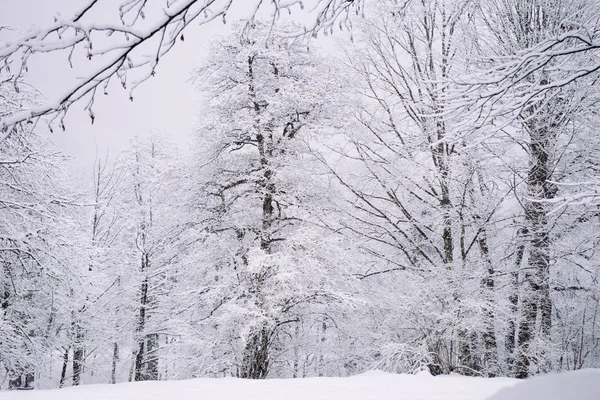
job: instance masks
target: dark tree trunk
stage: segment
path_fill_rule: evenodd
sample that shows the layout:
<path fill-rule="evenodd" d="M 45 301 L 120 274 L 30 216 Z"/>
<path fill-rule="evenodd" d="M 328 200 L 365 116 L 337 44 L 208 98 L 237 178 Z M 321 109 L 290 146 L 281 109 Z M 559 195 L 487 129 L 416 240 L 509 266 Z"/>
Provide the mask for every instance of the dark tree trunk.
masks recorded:
<path fill-rule="evenodd" d="M 148 279 L 146 278 L 142 283 L 140 292 L 140 303 L 138 319 L 138 325 L 136 330 L 138 335 L 137 342 L 137 350 L 135 360 L 135 374 L 134 381 L 141 381 L 146 380 L 143 369 L 144 365 L 143 366 L 145 355 L 145 337 L 144 333 L 146 322 L 146 310 L 148 286 Z"/>
<path fill-rule="evenodd" d="M 494 303 L 493 298 L 495 287 L 494 275 L 495 271 L 491 258 L 488 243 L 487 231 L 484 227 L 479 234 L 478 243 L 481 254 L 487 265 L 487 276 L 483 282 L 486 292 L 486 304 L 484 312 L 484 319 L 485 327 L 482 336 L 484 348 L 483 360 L 486 372 L 489 377 L 497 376 L 498 370 L 498 360 L 497 345 L 495 327 Z"/>
<path fill-rule="evenodd" d="M 140 289 L 140 303 L 138 319 L 138 325 L 136 330 L 137 336 L 137 350 L 135 358 L 134 377 L 134 381 L 158 380 L 158 361 L 156 358 L 156 349 L 158 346 L 158 339 L 156 334 L 145 335 L 145 333 L 148 317 L 147 312 L 149 301 L 149 281 L 147 277 L 142 281 Z M 149 255 L 143 252 L 141 271 L 144 272 L 148 270 L 150 266 Z"/>
<path fill-rule="evenodd" d="M 84 335 L 82 327 L 79 321 L 75 321 L 73 325 L 73 336 L 74 334 L 73 353 L 72 367 L 73 375 L 73 386 L 77 386 L 80 384 L 80 380 L 83 367 L 84 353 L 84 347 L 83 343 Z"/>
<path fill-rule="evenodd" d="M 516 359 L 516 378 L 523 379 L 528 377 L 530 372 L 530 359 L 529 348 L 532 341 L 535 328 L 535 324 L 537 316 L 537 300 L 535 294 L 537 290 L 537 284 L 532 273 L 528 272 L 524 274 L 521 295 L 522 299 L 521 312 L 521 318 L 519 323 L 518 340 L 518 353 Z"/>
<path fill-rule="evenodd" d="M 509 297 L 510 311 L 510 315 L 508 323 L 508 328 L 505 343 L 506 355 L 507 353 L 506 363 L 510 370 L 514 372 L 515 368 L 516 330 L 516 319 L 518 310 L 519 273 L 524 256 L 525 248 L 525 241 L 529 231 L 526 227 L 524 227 L 519 229 L 518 236 L 519 243 L 516 251 L 515 266 L 515 270 L 510 273 L 510 289 L 511 289 Z"/>
<path fill-rule="evenodd" d="M 9 378 L 8 385 L 8 389 L 11 390 L 18 390 L 22 389 L 23 381 L 21 374 L 13 377 Z"/>
<path fill-rule="evenodd" d="M 35 374 L 31 368 L 27 368 L 25 371 L 13 372 L 10 377 L 8 383 L 8 390 L 33 390 L 34 386 Z"/>
<path fill-rule="evenodd" d="M 136 337 L 137 347 L 134 351 L 134 381 L 146 381 L 144 371 L 144 363 L 146 347 L 145 339 L 146 319 L 146 311 L 148 296 L 148 278 L 146 277 L 142 282 L 140 288 L 140 299 L 136 332 Z M 143 252 L 141 259 L 141 268 L 142 274 L 146 269 L 148 259 L 147 254 Z"/>
<path fill-rule="evenodd" d="M 266 327 L 265 327 L 253 335 L 249 342 L 247 343 L 244 354 L 241 368 L 239 372 L 239 377 L 249 379 L 263 379 L 267 377 L 269 370 L 269 356 L 268 352 L 269 344 L 269 333 Z"/>
<path fill-rule="evenodd" d="M 319 357 L 319 362 L 317 366 L 317 371 L 316 371 L 319 377 L 323 377 L 324 375 L 323 371 L 324 369 L 324 357 L 327 328 L 327 324 L 325 318 L 321 321 L 320 347 L 319 352 L 320 352 Z"/>
<path fill-rule="evenodd" d="M 450 157 L 448 153 L 447 145 L 442 143 L 433 151 L 433 159 L 439 173 L 440 193 L 440 205 L 443 213 L 442 217 L 443 221 L 442 242 L 443 240 L 443 253 L 444 257 L 443 261 L 449 269 L 454 259 L 454 248 L 452 230 L 452 214 L 451 216 L 452 204 L 450 194 Z M 439 121 L 438 126 L 438 139 L 441 140 L 445 137 L 445 125 Z"/>
<path fill-rule="evenodd" d="M 111 366 L 111 384 L 116 384 L 116 376 L 117 362 L 119 359 L 119 348 L 117 343 L 115 342 L 113 345 L 112 368 Z"/>
<path fill-rule="evenodd" d="M 159 372 L 158 365 L 159 361 L 158 358 L 159 336 L 157 333 L 147 335 L 146 342 L 146 350 L 147 348 L 146 357 L 145 368 L 146 380 L 158 380 L 159 376 Z"/>
<path fill-rule="evenodd" d="M 299 350 L 298 339 L 300 336 L 300 326 L 298 325 L 297 324 L 294 330 L 294 337 L 295 341 L 294 348 L 294 356 L 292 374 L 292 378 L 296 378 L 300 377 L 299 370 Z"/>
<path fill-rule="evenodd" d="M 540 329 L 538 334 L 544 339 L 549 339 L 551 324 L 551 313 L 552 309 L 549 286 L 550 274 L 549 268 L 550 256 L 550 227 L 548 222 L 547 207 L 543 201 L 554 198 L 556 191 L 556 186 L 550 182 L 553 169 L 553 163 L 550 155 L 556 133 L 551 131 L 555 128 L 554 124 L 548 125 L 547 121 L 534 120 L 529 128 L 530 136 L 530 143 L 529 147 L 531 164 L 527 179 L 528 195 L 530 199 L 525 200 L 525 216 L 530 232 L 528 266 L 523 278 L 521 321 L 519 325 L 518 343 L 519 349 L 517 360 L 517 378 L 525 378 L 529 376 L 530 363 L 528 351 L 534 336 L 536 322 L 539 314 L 540 320 Z"/>
<path fill-rule="evenodd" d="M 62 388 L 64 385 L 66 377 L 66 373 L 68 365 L 69 357 L 69 348 L 66 348 L 63 355 L 63 361 L 59 383 L 59 388 Z"/>

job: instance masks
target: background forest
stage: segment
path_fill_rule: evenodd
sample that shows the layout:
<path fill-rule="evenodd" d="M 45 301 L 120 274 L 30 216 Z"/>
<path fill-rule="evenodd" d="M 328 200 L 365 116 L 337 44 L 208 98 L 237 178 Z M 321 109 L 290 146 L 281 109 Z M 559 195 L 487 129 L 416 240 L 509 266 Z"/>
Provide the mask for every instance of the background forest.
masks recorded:
<path fill-rule="evenodd" d="M 210 55 L 193 73 L 189 83 L 203 94 L 194 141 L 181 147 L 167 133 L 135 138 L 123 153 L 97 156 L 93 168 L 74 177 L 66 157 L 54 148 L 45 123 L 23 124 L 2 131 L 0 145 L 0 389 L 61 387 L 82 384 L 231 376 L 254 379 L 288 377 L 345 376 L 376 368 L 390 372 L 525 377 L 544 372 L 600 367 L 600 158 L 598 64 L 600 5 L 591 0 L 366 0 L 357 13 L 326 27 L 307 42 L 294 36 L 302 28 L 285 17 L 235 24 L 234 33 L 212 41 Z M 0 53 L 0 119 L 9 119 L 43 102 L 41 94 L 8 68 L 9 53 Z M 84 109 L 95 122 L 91 104 Z"/>

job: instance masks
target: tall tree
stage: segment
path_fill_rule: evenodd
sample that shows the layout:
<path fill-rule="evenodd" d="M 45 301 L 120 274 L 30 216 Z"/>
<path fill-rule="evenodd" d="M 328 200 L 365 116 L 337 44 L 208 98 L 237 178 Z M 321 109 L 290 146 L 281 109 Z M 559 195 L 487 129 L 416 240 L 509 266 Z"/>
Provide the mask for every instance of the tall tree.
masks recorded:
<path fill-rule="evenodd" d="M 242 336 L 243 349 L 233 351 L 235 374 L 244 378 L 264 378 L 274 370 L 274 353 L 286 351 L 283 334 L 309 317 L 307 310 L 315 312 L 328 302 L 332 305 L 343 300 L 334 286 L 325 282 L 342 278 L 336 274 L 335 261 L 326 259 L 332 251 L 325 251 L 313 235 L 320 229 L 313 218 L 320 210 L 318 192 L 324 183 L 310 176 L 311 156 L 309 144 L 318 135 L 327 135 L 335 121 L 337 103 L 340 99 L 340 84 L 335 81 L 335 74 L 327 75 L 326 67 L 316 54 L 297 44 L 288 45 L 279 37 L 296 27 L 271 27 L 257 23 L 242 42 L 234 35 L 215 45 L 213 57 L 198 73 L 203 89 L 211 94 L 210 113 L 203 115 L 204 121 L 200 143 L 205 147 L 208 134 L 213 139 L 210 152 L 201 158 L 206 165 L 203 208 L 208 213 L 204 222 L 207 243 L 215 259 L 204 263 L 214 263 L 215 271 L 210 273 L 225 291 L 215 295 L 214 313 L 218 308 L 222 327 Z M 335 246 L 336 240 L 332 239 L 325 242 Z"/>
<path fill-rule="evenodd" d="M 544 351 L 533 351 L 534 342 L 538 341 L 541 346 L 548 346 L 551 341 L 552 311 L 551 290 L 551 267 L 555 221 L 550 215 L 552 201 L 557 194 L 556 176 L 560 155 L 568 149 L 560 149 L 561 135 L 568 134 L 579 100 L 578 95 L 557 83 L 564 79 L 560 70 L 553 70 L 559 60 L 553 60 L 531 71 L 521 77 L 528 87 L 550 87 L 538 96 L 526 96 L 527 102 L 507 100 L 506 108 L 517 110 L 516 127 L 523 132 L 529 165 L 525 180 L 526 191 L 522 199 L 524 218 L 524 225 L 521 229 L 525 243 L 526 254 L 520 269 L 520 301 L 521 307 L 516 340 L 515 370 L 517 377 L 526 378 L 532 371 L 532 359 L 536 368 L 548 371 L 550 358 L 544 355 Z M 499 56 L 526 54 L 541 43 L 564 31 L 566 18 L 579 16 L 586 2 L 566 2 L 559 0 L 515 2 L 495 1 L 483 2 L 481 17 L 494 38 L 494 46 L 490 51 L 497 52 Z M 508 337 L 509 351 L 513 348 L 512 337 Z M 499 111 L 503 107 L 497 104 Z"/>
<path fill-rule="evenodd" d="M 123 237 L 127 244 L 129 254 L 127 271 L 121 286 L 131 294 L 131 304 L 120 312 L 130 311 L 134 314 L 133 339 L 133 354 L 129 379 L 138 381 L 149 380 L 158 380 L 160 376 L 160 341 L 168 332 L 167 328 L 169 316 L 167 297 L 171 295 L 171 287 L 176 274 L 174 261 L 178 254 L 176 248 L 180 231 L 179 221 L 183 214 L 178 194 L 181 178 L 176 173 L 178 164 L 174 157 L 178 152 L 175 145 L 163 136 L 153 135 L 146 139 L 134 138 L 130 147 L 122 157 L 123 166 L 122 191 L 120 195 L 121 206 L 124 210 L 124 220 Z"/>
<path fill-rule="evenodd" d="M 481 150 L 462 151 L 466 143 L 453 140 L 458 124 L 448 116 L 447 99 L 448 82 L 465 70 L 466 56 L 471 47 L 469 17 L 473 2 L 424 1 L 400 4 L 391 1 L 378 3 L 371 11 L 372 19 L 367 21 L 365 29 L 367 47 L 359 45 L 354 58 L 365 60 L 354 65 L 364 84 L 365 109 L 357 116 L 364 133 L 349 136 L 353 149 L 344 151 L 348 163 L 332 172 L 355 197 L 355 211 L 348 211 L 352 222 L 346 226 L 366 240 L 366 250 L 380 263 L 379 270 L 365 273 L 364 278 L 384 273 L 413 275 L 424 284 L 416 291 L 428 286 L 426 297 L 433 302 L 427 332 L 420 338 L 402 338 L 419 348 L 424 342 L 428 350 L 421 350 L 424 358 L 430 357 L 431 371 L 447 373 L 456 370 L 466 373 L 483 370 L 491 375 L 497 373 L 497 358 L 494 317 L 494 263 L 488 231 L 491 219 L 502 199 L 491 197 L 482 172 L 485 167 L 477 157 Z M 480 292 L 484 313 L 469 307 L 464 285 L 465 278 L 470 282 L 481 282 Z M 356 168 L 365 172 L 357 179 Z M 451 319 L 447 308 L 456 310 Z"/>
<path fill-rule="evenodd" d="M 0 364 L 6 372 L 9 389 L 33 389 L 35 377 L 47 366 L 48 356 L 52 352 L 56 338 L 53 333 L 68 318 L 70 306 L 64 302 L 66 295 L 77 286 L 77 275 L 72 267 L 74 250 L 78 243 L 69 231 L 74 227 L 73 220 L 63 207 L 70 201 L 61 174 L 63 158 L 58 152 L 54 152 L 50 143 L 35 132 L 25 132 L 19 129 L 12 132 L 0 145 L 0 296 Z M 35 93 L 31 89 L 16 93 L 11 79 L 2 79 L 0 83 L 0 115 L 10 115 L 34 100 Z"/>

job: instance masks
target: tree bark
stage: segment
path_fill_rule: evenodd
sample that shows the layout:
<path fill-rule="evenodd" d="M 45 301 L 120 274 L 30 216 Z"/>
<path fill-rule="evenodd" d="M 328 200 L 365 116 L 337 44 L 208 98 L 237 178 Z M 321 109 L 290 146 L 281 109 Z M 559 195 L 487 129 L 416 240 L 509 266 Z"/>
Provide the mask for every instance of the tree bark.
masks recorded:
<path fill-rule="evenodd" d="M 119 348 L 117 343 L 115 342 L 113 345 L 113 354 L 112 358 L 111 375 L 111 384 L 116 384 L 116 376 L 117 362 L 119 358 Z"/>
<path fill-rule="evenodd" d="M 74 336 L 73 349 L 72 372 L 73 370 L 72 382 L 73 386 L 78 386 L 80 383 L 81 375 L 83 367 L 84 351 L 84 344 L 83 346 L 84 336 L 83 329 L 79 321 L 75 320 L 73 324 L 73 334 Z"/>
<path fill-rule="evenodd" d="M 253 335 L 247 344 L 245 350 L 241 369 L 239 375 L 240 378 L 253 379 L 263 379 L 267 377 L 269 370 L 269 354 L 268 350 L 269 344 L 269 333 L 266 327 L 263 327 L 260 331 Z"/>
<path fill-rule="evenodd" d="M 497 375 L 498 371 L 498 364 L 497 345 L 495 327 L 494 300 L 493 297 L 495 289 L 494 273 L 495 274 L 494 266 L 491 259 L 488 244 L 487 230 L 483 228 L 479 235 L 478 243 L 481 254 L 488 267 L 487 270 L 487 276 L 484 280 L 484 286 L 486 293 L 486 303 L 484 313 L 484 323 L 485 327 L 482 335 L 484 347 L 484 353 L 483 357 L 486 371 L 488 377 L 493 377 Z"/>
<path fill-rule="evenodd" d="M 529 199 L 525 199 L 525 218 L 530 231 L 528 266 L 523 277 L 521 321 L 519 325 L 518 344 L 519 348 L 516 367 L 516 377 L 525 378 L 529 376 L 530 359 L 529 349 L 534 336 L 536 323 L 539 312 L 540 324 L 539 337 L 544 340 L 549 338 L 551 326 L 551 315 L 552 309 L 549 286 L 550 276 L 550 227 L 548 222 L 547 207 L 544 201 L 554 198 L 557 189 L 550 181 L 554 165 L 550 156 L 550 152 L 556 136 L 555 125 L 550 122 L 534 120 L 528 127 L 530 134 L 530 167 L 527 179 L 527 186 Z"/>
<path fill-rule="evenodd" d="M 515 356 L 517 327 L 516 320 L 518 310 L 519 290 L 519 272 L 524 257 L 525 247 L 526 249 L 525 238 L 529 232 L 526 226 L 518 230 L 518 235 L 517 240 L 519 240 L 516 252 L 515 265 L 515 269 L 510 274 L 510 286 L 509 305 L 510 315 L 508 323 L 508 328 L 505 341 L 506 359 L 506 363 L 510 370 L 514 372 L 515 366 Z"/>
<path fill-rule="evenodd" d="M 158 380 L 158 361 L 155 353 L 158 346 L 158 339 L 156 334 L 145 335 L 147 320 L 147 311 L 149 300 L 149 281 L 147 276 L 142 282 L 140 289 L 140 303 L 138 319 L 138 324 L 136 329 L 138 342 L 136 356 L 135 354 L 134 381 Z M 142 255 L 142 264 L 141 271 L 144 272 L 148 270 L 150 266 L 149 255 L 145 251 Z M 152 352 L 149 356 L 146 354 Z"/>
<path fill-rule="evenodd" d="M 63 388 L 66 377 L 66 373 L 68 365 L 69 357 L 69 348 L 66 348 L 63 355 L 63 361 L 59 383 L 59 388 Z"/>

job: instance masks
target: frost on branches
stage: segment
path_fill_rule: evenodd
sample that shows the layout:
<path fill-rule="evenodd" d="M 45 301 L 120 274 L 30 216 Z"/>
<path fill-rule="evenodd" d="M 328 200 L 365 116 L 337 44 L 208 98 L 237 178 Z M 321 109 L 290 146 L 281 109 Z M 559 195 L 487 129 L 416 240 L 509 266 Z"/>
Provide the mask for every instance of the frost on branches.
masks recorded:
<path fill-rule="evenodd" d="M 61 178 L 62 155 L 52 151 L 52 145 L 41 136 L 17 129 L 2 142 L 0 157 L 0 306 L 0 367 L 6 372 L 3 385 L 13 389 L 33 388 L 35 377 L 47 370 L 55 343 L 66 332 L 62 328 L 74 304 L 65 301 L 70 294 L 76 295 L 73 288 L 79 284 L 77 275 L 73 275 L 73 250 L 77 243 L 74 215 L 66 208 L 70 201 Z M 13 83 L 5 78 L 0 81 L 0 115 L 9 117 L 35 100 L 36 91 L 25 89 L 15 94 Z"/>
<path fill-rule="evenodd" d="M 235 35 L 215 43 L 211 59 L 195 73 L 198 81 L 211 100 L 202 118 L 198 141 L 202 164 L 198 172 L 203 182 L 195 206 L 201 214 L 203 248 L 200 265 L 214 265 L 215 270 L 202 273 L 213 282 L 206 289 L 206 315 L 216 318 L 215 335 L 222 339 L 215 346 L 215 361 L 220 369 L 245 378 L 263 378 L 267 376 L 304 376 L 309 368 L 322 375 L 328 361 L 323 346 L 342 334 L 335 315 L 353 302 L 351 294 L 344 291 L 345 259 L 340 238 L 320 226 L 319 219 L 328 190 L 326 183 L 313 174 L 316 163 L 310 147 L 315 137 L 331 134 L 341 97 L 341 88 L 335 78 L 334 70 L 300 44 L 288 46 L 284 39 L 286 30 L 275 30 L 264 24 L 257 24 L 243 42 Z M 295 31 L 296 26 L 286 26 L 288 31 Z"/>
<path fill-rule="evenodd" d="M 350 8 L 360 9 L 362 0 L 254 0 L 250 1 L 232 0 L 120 0 L 110 4 L 111 14 L 108 20 L 99 19 L 102 0 L 86 0 L 78 12 L 67 18 L 55 16 L 53 22 L 39 29 L 34 29 L 6 44 L 0 50 L 0 73 L 9 74 L 16 84 L 28 72 L 28 60 L 37 53 L 67 52 L 71 68 L 77 68 L 80 61 L 87 59 L 94 66 L 77 83 L 60 94 L 53 96 L 51 102 L 35 107 L 29 107 L 10 116 L 4 116 L 0 121 L 0 130 L 5 133 L 19 124 L 36 120 L 41 116 L 51 115 L 50 128 L 55 122 L 64 130 L 64 116 L 74 102 L 83 101 L 93 124 L 95 118 L 94 101 L 96 95 L 107 94 L 112 81 L 116 81 L 127 91 L 132 101 L 136 87 L 155 75 L 159 62 L 177 43 L 184 42 L 186 28 L 219 20 L 226 24 L 228 12 L 244 6 L 249 10 L 243 36 L 247 35 L 258 13 L 269 12 L 274 23 L 284 13 L 308 14 L 310 21 L 307 26 L 292 33 L 295 37 L 315 35 L 320 31 L 332 31 L 339 23 L 340 29 L 347 22 Z M 194 41 L 194 37 L 188 37 L 188 41 Z"/>

